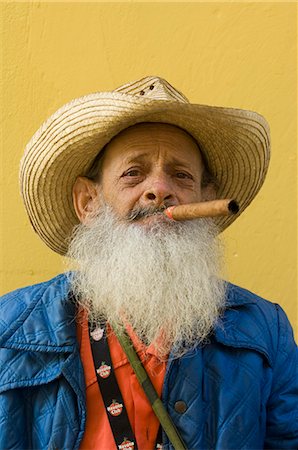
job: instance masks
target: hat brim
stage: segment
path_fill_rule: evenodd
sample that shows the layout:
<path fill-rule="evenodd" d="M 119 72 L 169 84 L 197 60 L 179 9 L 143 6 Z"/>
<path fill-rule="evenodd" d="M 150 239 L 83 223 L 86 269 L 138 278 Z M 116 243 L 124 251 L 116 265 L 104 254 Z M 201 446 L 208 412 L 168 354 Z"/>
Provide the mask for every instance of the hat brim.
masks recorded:
<path fill-rule="evenodd" d="M 221 232 L 230 225 L 252 201 L 263 184 L 268 167 L 270 152 L 269 128 L 265 119 L 255 112 L 230 108 L 225 108 L 177 102 L 139 98 L 117 92 L 105 92 L 92 94 L 76 99 L 62 107 L 47 120 L 35 134 L 26 147 L 20 170 L 20 179 L 21 191 L 30 220 L 35 230 L 44 242 L 54 251 L 63 255 L 67 252 L 67 243 L 74 226 L 78 223 L 72 201 L 72 188 L 77 176 L 86 174 L 96 156 L 107 143 L 121 131 L 128 127 L 141 122 L 158 122 L 176 125 L 191 134 L 198 143 L 210 170 L 219 183 L 218 198 L 235 198 L 240 206 L 239 214 L 217 218 L 216 222 Z"/>

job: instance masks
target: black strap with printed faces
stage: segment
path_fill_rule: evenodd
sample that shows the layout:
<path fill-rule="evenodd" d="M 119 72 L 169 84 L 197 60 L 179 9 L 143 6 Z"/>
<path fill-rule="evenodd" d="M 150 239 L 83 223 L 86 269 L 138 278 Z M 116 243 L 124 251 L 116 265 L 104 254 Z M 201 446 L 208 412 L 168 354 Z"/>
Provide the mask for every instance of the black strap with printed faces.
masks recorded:
<path fill-rule="evenodd" d="M 133 432 L 131 428 L 124 402 L 119 388 L 113 368 L 107 340 L 105 324 L 100 324 L 102 325 L 91 332 L 89 325 L 90 340 L 93 358 L 99 386 L 116 445 L 118 450 L 126 450 L 130 449 L 137 450 L 137 446 Z"/>
<path fill-rule="evenodd" d="M 99 387 L 103 400 L 108 418 L 117 448 L 120 450 L 137 450 L 137 443 L 130 424 L 124 402 L 116 379 L 115 372 L 113 368 L 107 339 L 105 323 L 103 322 L 100 326 L 92 330 L 92 332 L 89 324 L 89 331 L 92 353 Z M 156 449 L 162 448 L 162 444 L 161 427 L 160 428 L 157 440 Z"/>

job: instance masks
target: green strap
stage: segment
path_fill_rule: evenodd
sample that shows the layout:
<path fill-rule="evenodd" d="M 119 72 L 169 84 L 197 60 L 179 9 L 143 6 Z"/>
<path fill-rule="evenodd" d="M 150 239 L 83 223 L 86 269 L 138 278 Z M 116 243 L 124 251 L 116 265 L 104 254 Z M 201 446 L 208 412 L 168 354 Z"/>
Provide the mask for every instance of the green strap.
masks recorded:
<path fill-rule="evenodd" d="M 174 424 L 171 418 L 166 410 L 153 385 L 137 354 L 129 337 L 125 330 L 120 329 L 112 324 L 112 327 L 117 337 L 122 348 L 126 354 L 140 384 L 145 392 L 154 412 L 159 420 L 162 427 L 169 439 L 175 450 L 187 450 L 187 449 Z"/>

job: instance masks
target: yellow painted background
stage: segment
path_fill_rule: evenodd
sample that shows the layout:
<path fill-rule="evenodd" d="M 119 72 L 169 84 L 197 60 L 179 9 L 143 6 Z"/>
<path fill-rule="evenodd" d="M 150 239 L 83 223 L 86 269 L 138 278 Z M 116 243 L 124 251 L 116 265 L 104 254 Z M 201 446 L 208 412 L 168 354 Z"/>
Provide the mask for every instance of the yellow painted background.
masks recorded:
<path fill-rule="evenodd" d="M 133 2 L 109 3 L 1 2 L 2 75 L 1 80 L 3 126 L 1 157 L 1 293 L 29 284 L 48 279 L 63 269 L 60 257 L 47 248 L 32 231 L 19 195 L 18 180 L 18 164 L 26 143 L 44 120 L 60 106 L 71 99 L 98 90 L 110 90 L 126 82 L 149 74 L 162 76 L 187 95 L 192 102 L 252 109 L 264 115 L 271 125 L 272 143 L 272 160 L 265 185 L 252 205 L 224 234 L 228 264 L 227 274 L 230 280 L 283 305 L 293 325 L 297 325 L 297 200 L 296 196 L 297 84 L 296 52 L 297 48 L 297 5 L 293 3 L 233 3 L 229 2 L 183 3 L 151 3 Z"/>

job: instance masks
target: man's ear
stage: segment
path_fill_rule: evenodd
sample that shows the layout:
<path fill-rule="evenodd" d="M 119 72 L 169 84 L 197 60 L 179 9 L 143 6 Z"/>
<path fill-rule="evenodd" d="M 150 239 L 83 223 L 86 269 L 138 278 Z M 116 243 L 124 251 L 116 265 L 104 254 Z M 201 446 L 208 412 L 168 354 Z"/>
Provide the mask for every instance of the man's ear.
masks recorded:
<path fill-rule="evenodd" d="M 202 187 L 201 191 L 201 195 L 202 201 L 211 201 L 216 199 L 217 198 L 215 185 L 211 182 L 206 185 Z"/>
<path fill-rule="evenodd" d="M 73 203 L 76 214 L 81 223 L 87 224 L 88 220 L 93 214 L 99 206 L 99 188 L 97 184 L 91 180 L 85 177 L 79 176 L 76 180 L 74 184 L 72 193 L 73 199 Z"/>

